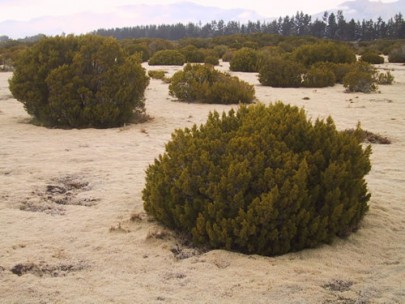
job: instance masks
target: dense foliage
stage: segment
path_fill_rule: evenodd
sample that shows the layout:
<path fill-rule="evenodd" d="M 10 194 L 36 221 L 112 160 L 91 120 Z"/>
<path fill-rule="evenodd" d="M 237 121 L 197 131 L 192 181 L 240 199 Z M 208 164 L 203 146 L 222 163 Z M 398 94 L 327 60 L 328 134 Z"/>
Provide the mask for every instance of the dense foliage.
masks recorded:
<path fill-rule="evenodd" d="M 384 58 L 377 53 L 377 52 L 372 51 L 368 51 L 361 55 L 361 61 L 363 61 L 372 64 L 380 64 L 384 63 Z"/>
<path fill-rule="evenodd" d="M 398 63 L 405 63 L 405 45 L 402 45 L 395 48 L 389 53 L 389 58 L 388 56 L 389 62 Z"/>
<path fill-rule="evenodd" d="M 172 96 L 176 96 L 179 100 L 191 102 L 213 103 L 226 104 L 251 103 L 255 97 L 254 87 L 247 83 L 229 75 L 216 70 L 212 65 L 206 65 L 194 64 L 196 65 L 187 64 L 183 70 L 177 72 L 172 76 L 169 91 Z"/>
<path fill-rule="evenodd" d="M 230 71 L 252 72 L 257 72 L 257 65 L 258 55 L 256 50 L 249 48 L 241 48 L 233 53 L 232 57 L 230 61 Z"/>
<path fill-rule="evenodd" d="M 182 66 L 186 61 L 186 59 L 184 55 L 178 51 L 176 50 L 172 50 L 168 49 L 166 50 L 162 50 L 158 51 L 152 55 L 148 62 L 149 65 L 175 65 Z"/>
<path fill-rule="evenodd" d="M 294 52 L 294 59 L 308 67 L 318 62 L 346 63 L 354 63 L 356 60 L 355 52 L 347 46 L 341 43 L 333 42 L 321 42 L 309 45 L 303 45 L 297 48 Z"/>
<path fill-rule="evenodd" d="M 345 86 L 347 92 L 359 92 L 368 93 L 375 92 L 378 88 L 377 84 L 377 80 L 378 74 L 376 68 L 369 64 L 365 62 L 360 61 L 353 65 L 352 69 L 348 72 L 344 78 L 343 82 L 344 88 Z"/>
<path fill-rule="evenodd" d="M 333 71 L 326 65 L 320 65 L 316 66 L 314 65 L 304 74 L 303 79 L 303 86 L 308 87 L 316 87 L 320 88 L 323 87 L 334 86 L 336 82 L 336 77 Z"/>
<path fill-rule="evenodd" d="M 79 37 L 69 36 L 65 38 L 61 37 L 45 38 L 24 52 L 15 65 L 15 72 L 10 81 L 10 90 L 15 98 L 23 103 L 26 110 L 39 122 L 48 126 L 85 128 L 90 127 L 102 128 L 118 126 L 131 121 L 136 113 L 144 110 L 143 95 L 149 81 L 137 57 L 128 57 L 115 39 L 92 36 L 85 36 Z"/>
<path fill-rule="evenodd" d="M 346 236 L 356 229 L 368 208 L 367 203 L 370 197 L 364 177 L 370 170 L 370 147 L 363 149 L 358 138 L 359 131 L 352 134 L 337 131 L 331 117 L 325 121 L 317 120 L 313 125 L 302 110 L 279 102 L 266 107 L 262 104 L 240 107 L 238 111 L 231 110 L 228 114 L 211 113 L 206 123 L 198 127 L 175 131 L 170 142 L 166 143 L 166 151 L 147 168 L 146 183 L 143 193 L 144 207 L 147 212 L 165 225 L 188 234 L 196 244 L 203 244 L 212 247 L 266 255 L 277 255 L 329 242 L 336 236 Z"/>
<path fill-rule="evenodd" d="M 302 75 L 305 70 L 303 66 L 298 62 L 280 57 L 273 57 L 275 58 L 270 58 L 263 62 L 263 64 L 260 68 L 259 73 L 259 81 L 262 85 L 276 87 L 300 87 L 302 82 Z"/>

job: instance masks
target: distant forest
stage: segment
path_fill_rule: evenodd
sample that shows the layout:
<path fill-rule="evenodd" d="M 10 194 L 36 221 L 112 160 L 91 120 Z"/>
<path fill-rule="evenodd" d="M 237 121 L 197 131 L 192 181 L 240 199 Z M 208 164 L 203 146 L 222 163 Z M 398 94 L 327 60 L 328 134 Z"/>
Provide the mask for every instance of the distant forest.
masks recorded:
<path fill-rule="evenodd" d="M 354 18 L 347 22 L 341 10 L 336 13 L 337 14 L 325 12 L 321 20 L 317 19 L 312 21 L 311 16 L 302 12 L 297 12 L 295 16 L 286 16 L 270 22 L 249 22 L 243 25 L 239 22 L 233 21 L 226 22 L 222 20 L 217 21 L 213 21 L 204 25 L 191 23 L 185 24 L 179 23 L 175 24 L 147 25 L 110 29 L 99 29 L 92 33 L 103 36 L 111 36 L 118 39 L 139 38 L 158 38 L 170 40 L 178 40 L 184 38 L 208 38 L 226 35 L 259 33 L 274 34 L 285 36 L 311 36 L 322 38 L 345 41 L 350 41 L 382 39 L 401 39 L 405 38 L 405 22 L 401 13 L 397 14 L 386 22 L 379 17 L 376 21 L 372 20 L 355 21 Z"/>

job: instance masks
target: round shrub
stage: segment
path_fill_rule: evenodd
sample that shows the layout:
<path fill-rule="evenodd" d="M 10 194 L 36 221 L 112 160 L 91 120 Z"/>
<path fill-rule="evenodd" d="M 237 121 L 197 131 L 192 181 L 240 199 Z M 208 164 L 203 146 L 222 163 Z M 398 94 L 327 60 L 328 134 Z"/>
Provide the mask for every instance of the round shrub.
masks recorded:
<path fill-rule="evenodd" d="M 361 57 L 360 60 L 371 64 L 380 64 L 384 63 L 384 57 L 380 56 L 378 53 L 370 51 L 367 51 L 369 52 L 365 52 Z"/>
<path fill-rule="evenodd" d="M 376 69 L 368 63 L 360 61 L 353 65 L 351 70 L 346 75 L 343 80 L 343 84 L 347 92 L 359 92 L 368 93 L 375 92 L 378 88 L 377 84 L 378 80 L 377 77 L 378 77 Z"/>
<path fill-rule="evenodd" d="M 186 62 L 186 58 L 183 54 L 176 50 L 160 50 L 153 54 L 151 58 L 149 59 L 148 64 L 151 65 L 176 65 L 181 66 Z"/>
<path fill-rule="evenodd" d="M 303 77 L 303 86 L 308 87 L 318 88 L 332 86 L 336 83 L 336 77 L 332 70 L 330 69 L 326 66 L 312 66 Z"/>
<path fill-rule="evenodd" d="M 146 169 L 146 183 L 143 192 L 144 207 L 147 213 L 168 227 L 188 234 L 194 243 L 216 248 L 223 248 L 251 254 L 278 255 L 332 241 L 335 236 L 343 237 L 356 230 L 368 207 L 367 203 L 370 197 L 364 177 L 370 170 L 370 147 L 363 149 L 357 132 L 351 133 L 337 131 L 332 119 L 318 120 L 313 124 L 306 117 L 304 110 L 280 102 L 266 106 L 262 104 L 240 107 L 238 111 L 231 110 L 228 114 L 211 113 L 206 123 L 198 127 L 175 131 L 170 142 L 166 143 L 166 151 Z"/>
<path fill-rule="evenodd" d="M 138 56 L 128 57 L 115 39 L 90 36 L 76 37 L 70 36 L 66 38 L 61 37 L 45 38 L 28 50 L 16 64 L 16 70 L 10 82 L 10 89 L 15 98 L 22 102 L 26 110 L 39 122 L 47 126 L 84 128 L 89 127 L 103 128 L 119 126 L 132 121 L 136 114 L 144 111 L 143 96 L 149 80 L 140 64 Z"/>
<path fill-rule="evenodd" d="M 191 63 L 203 63 L 205 58 L 205 54 L 203 50 L 197 48 L 197 47 L 193 45 L 189 45 L 179 50 L 181 54 L 182 53 L 184 55 L 186 62 Z"/>
<path fill-rule="evenodd" d="M 302 82 L 302 74 L 305 72 L 305 68 L 300 64 L 294 61 L 280 57 L 266 59 L 259 71 L 259 81 L 262 85 L 276 87 L 300 87 Z"/>
<path fill-rule="evenodd" d="M 230 70 L 232 71 L 249 72 L 257 72 L 257 51 L 253 49 L 249 48 L 243 48 L 239 50 L 238 50 L 233 53 L 232 58 L 230 61 Z"/>
<path fill-rule="evenodd" d="M 247 83 L 238 79 L 237 77 L 233 77 L 228 74 L 215 70 L 212 65 L 195 65 L 187 64 L 182 71 L 178 71 L 172 76 L 169 91 L 170 95 L 175 96 L 180 100 L 190 102 L 214 103 L 223 104 L 251 103 L 255 97 L 254 87 Z"/>

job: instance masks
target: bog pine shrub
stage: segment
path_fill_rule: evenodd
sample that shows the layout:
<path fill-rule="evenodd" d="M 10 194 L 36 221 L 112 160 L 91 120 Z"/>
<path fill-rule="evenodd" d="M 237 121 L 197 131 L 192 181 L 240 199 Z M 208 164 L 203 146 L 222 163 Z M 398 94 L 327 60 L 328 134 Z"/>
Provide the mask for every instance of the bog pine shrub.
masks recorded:
<path fill-rule="evenodd" d="M 103 128 L 120 126 L 133 120 L 139 113 L 144 111 L 144 92 L 148 84 L 149 79 L 140 64 L 140 59 L 137 55 L 128 57 L 116 39 L 88 35 L 77 37 L 73 36 L 44 38 L 36 44 L 25 51 L 16 63 L 14 75 L 9 82 L 10 90 L 15 98 L 24 104 L 25 109 L 37 122 L 50 127 L 67 127 L 84 128 L 88 127 Z"/>
<path fill-rule="evenodd" d="M 183 70 L 177 72 L 172 76 L 169 91 L 170 95 L 175 96 L 180 100 L 190 102 L 215 103 L 226 104 L 251 103 L 255 97 L 255 91 L 253 86 L 230 75 L 217 70 L 211 65 L 206 65 L 194 64 L 196 65 L 187 64 Z"/>
<path fill-rule="evenodd" d="M 336 83 L 336 77 L 333 71 L 326 65 L 320 65 L 316 66 L 314 65 L 309 69 L 303 77 L 303 86 L 307 87 L 311 87 L 318 88 L 332 86 Z"/>
<path fill-rule="evenodd" d="M 195 125 L 190 129 L 178 129 L 172 135 L 172 139 L 166 145 L 165 153 L 157 158 L 146 170 L 146 183 L 143 192 L 144 207 L 147 213 L 168 227 L 188 234 L 194 243 L 214 248 L 222 248 L 251 254 L 278 255 L 331 242 L 335 236 L 344 237 L 356 230 L 368 207 L 367 203 L 370 197 L 364 177 L 370 170 L 370 147 L 362 148 L 359 137 L 360 129 L 353 133 L 337 131 L 332 119 L 311 121 L 307 119 L 304 110 L 278 102 L 267 106 L 260 104 L 248 106 L 243 105 L 236 111 L 232 110 L 227 114 L 210 113 L 207 122 L 199 127 Z"/>
<path fill-rule="evenodd" d="M 369 93 L 377 91 L 378 87 L 377 85 L 378 81 L 378 74 L 376 68 L 366 62 L 360 61 L 352 65 L 351 69 L 345 76 L 343 80 L 343 84 L 347 92 L 358 92 Z"/>
<path fill-rule="evenodd" d="M 149 65 L 175 65 L 182 66 L 186 61 L 186 59 L 184 55 L 178 51 L 176 50 L 172 50 L 168 49 L 166 50 L 162 50 L 158 51 L 152 55 L 148 62 Z"/>
<path fill-rule="evenodd" d="M 380 64 L 384 63 L 384 57 L 380 56 L 377 52 L 373 51 L 367 51 L 361 56 L 360 60 L 371 64 Z"/>
<path fill-rule="evenodd" d="M 257 72 L 257 66 L 258 54 L 256 50 L 251 48 L 244 47 L 234 52 L 230 61 L 230 71 L 251 72 Z"/>
<path fill-rule="evenodd" d="M 300 87 L 302 83 L 302 75 L 305 71 L 305 68 L 299 63 L 295 61 L 281 57 L 276 57 L 272 58 L 269 58 L 263 61 L 263 65 L 261 67 L 259 71 L 259 81 L 262 85 L 266 86 L 279 87 Z"/>

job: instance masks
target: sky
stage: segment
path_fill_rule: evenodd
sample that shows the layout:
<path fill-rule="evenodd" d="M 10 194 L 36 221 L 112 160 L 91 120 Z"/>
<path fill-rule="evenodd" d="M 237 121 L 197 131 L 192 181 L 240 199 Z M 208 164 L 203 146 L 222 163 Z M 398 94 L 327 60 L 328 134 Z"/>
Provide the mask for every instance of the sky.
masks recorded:
<path fill-rule="evenodd" d="M 34 20 L 37 18 L 46 16 L 51 17 L 57 17 L 87 12 L 99 14 L 104 14 L 113 11 L 117 6 L 136 4 L 165 4 L 177 2 L 182 2 L 179 0 L 168 0 L 164 1 L 154 0 L 53 0 L 0 0 L 0 31 L 0 35 L 4 35 L 15 36 L 26 27 L 26 33 L 36 30 L 35 26 L 30 23 L 21 23 Z M 276 17 L 295 14 L 298 10 L 310 14 L 322 12 L 328 9 L 335 8 L 340 4 L 347 0 L 317 0 L 313 1 L 291 0 L 229 0 L 184 0 L 182 1 L 193 2 L 205 6 L 212 6 L 222 8 L 237 8 L 253 10 L 258 14 L 265 17 Z M 8 30 L 5 22 L 7 22 L 11 35 L 3 32 Z M 382 2 L 395 2 L 392 0 L 379 0 Z M 55 24 L 55 29 L 61 30 L 63 26 L 57 27 Z M 10 20 L 19 21 L 19 23 L 10 23 Z M 80 28 L 80 23 L 75 25 Z M 165 23 L 163 19 L 161 23 Z M 2 22 L 4 27 L 1 27 Z"/>

